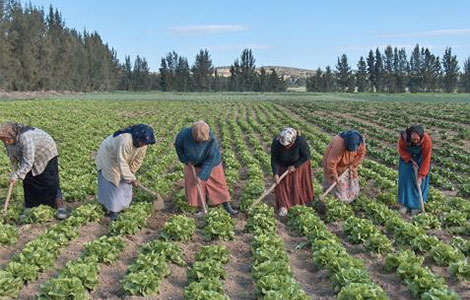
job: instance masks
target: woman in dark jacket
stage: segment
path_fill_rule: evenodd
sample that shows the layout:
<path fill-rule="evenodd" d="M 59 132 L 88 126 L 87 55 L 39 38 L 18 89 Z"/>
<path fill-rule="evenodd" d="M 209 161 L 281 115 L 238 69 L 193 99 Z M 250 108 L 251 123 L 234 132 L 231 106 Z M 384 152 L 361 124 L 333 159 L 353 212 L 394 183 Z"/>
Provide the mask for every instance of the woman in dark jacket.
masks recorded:
<path fill-rule="evenodd" d="M 296 205 L 304 205 L 314 199 L 312 180 L 312 174 L 310 162 L 310 149 L 308 144 L 304 137 L 300 135 L 298 131 L 292 128 L 284 128 L 277 137 L 273 140 L 271 148 L 271 162 L 274 179 L 278 184 L 275 189 L 276 201 L 276 207 L 279 211 L 279 216 L 286 216 L 289 208 Z M 289 173 L 284 179 L 280 181 L 280 176 L 287 170 Z"/>

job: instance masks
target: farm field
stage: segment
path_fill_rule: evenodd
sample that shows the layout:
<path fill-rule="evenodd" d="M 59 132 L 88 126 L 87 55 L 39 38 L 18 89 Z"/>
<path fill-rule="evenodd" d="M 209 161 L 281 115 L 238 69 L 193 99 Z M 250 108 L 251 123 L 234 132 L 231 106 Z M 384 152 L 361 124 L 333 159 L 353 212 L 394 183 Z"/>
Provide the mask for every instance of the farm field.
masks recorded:
<path fill-rule="evenodd" d="M 65 98 L 0 102 L 0 121 L 14 120 L 36 126 L 50 133 L 58 144 L 61 185 L 71 216 L 64 222 L 55 222 L 52 211 L 41 207 L 22 221 L 22 184 L 15 188 L 7 222 L 0 225 L 0 299 L 60 299 L 47 297 L 50 292 L 73 293 L 79 299 L 353 299 L 360 294 L 376 299 L 470 299 L 470 222 L 470 97 L 466 95 L 366 95 L 286 93 L 278 94 L 237 94 L 115 93 L 78 95 Z M 319 215 L 310 207 L 292 209 L 287 218 L 280 218 L 273 212 L 274 195 L 269 196 L 262 204 L 248 214 L 247 207 L 271 184 L 270 147 L 273 138 L 285 125 L 299 129 L 311 146 L 315 198 L 321 193 L 322 155 L 332 135 L 347 129 L 357 129 L 364 135 L 368 148 L 366 159 L 360 169 L 362 195 L 354 205 L 346 205 L 327 197 L 326 215 Z M 93 157 L 103 139 L 116 130 L 135 123 L 146 123 L 153 126 L 158 143 L 149 147 L 143 165 L 136 175 L 142 184 L 164 196 L 166 207 L 164 211 L 153 211 L 148 195 L 135 191 L 134 203 L 112 225 L 95 200 L 96 173 Z M 199 119 L 206 120 L 217 137 L 234 206 L 242 211 L 234 220 L 218 209 L 212 209 L 208 216 L 198 219 L 194 217 L 193 210 L 185 205 L 183 182 L 183 165 L 178 162 L 172 143 L 180 129 Z M 399 131 L 414 123 L 422 123 L 433 139 L 431 191 L 426 213 L 413 218 L 400 216 L 397 211 L 396 200 L 398 154 L 396 148 Z M 10 164 L 3 150 L 0 154 L 0 198 L 4 200 L 7 193 Z"/>

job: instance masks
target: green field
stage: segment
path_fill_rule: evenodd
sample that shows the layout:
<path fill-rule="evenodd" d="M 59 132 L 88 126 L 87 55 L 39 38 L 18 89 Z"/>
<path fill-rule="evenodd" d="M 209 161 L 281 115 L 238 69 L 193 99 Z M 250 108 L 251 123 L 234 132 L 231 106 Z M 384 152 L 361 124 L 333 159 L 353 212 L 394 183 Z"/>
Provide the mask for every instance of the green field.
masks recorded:
<path fill-rule="evenodd" d="M 467 262 L 470 252 L 470 177 L 470 96 L 466 94 L 314 94 L 289 92 L 276 94 L 242 93 L 99 93 L 31 100 L 11 100 L 0 102 L 0 121 L 12 120 L 42 128 L 51 134 L 58 143 L 61 185 L 70 209 L 75 208 L 76 220 L 60 225 L 46 216 L 33 217 L 25 224 L 18 219 L 23 209 L 21 184 L 15 189 L 7 223 L 0 226 L 0 267 L 0 298 L 10 296 L 20 299 L 34 299 L 34 295 L 42 292 L 42 299 L 57 299 L 46 295 L 57 288 L 65 295 L 72 290 L 89 299 L 125 299 L 129 294 L 148 295 L 146 299 L 284 299 L 358 299 L 353 295 L 370 293 L 372 299 L 470 299 L 470 267 Z M 287 218 L 278 218 L 267 205 L 248 215 L 245 209 L 272 183 L 270 167 L 270 147 L 273 137 L 286 125 L 300 130 L 310 144 L 316 198 L 321 191 L 323 151 L 332 136 L 345 129 L 357 129 L 365 136 L 369 154 L 360 170 L 362 193 L 360 201 L 352 207 L 331 199 L 327 199 L 327 214 L 320 217 L 310 208 L 293 210 Z M 146 123 L 153 126 L 158 143 L 150 147 L 137 177 L 142 183 L 165 197 L 167 208 L 161 212 L 153 211 L 148 204 L 151 197 L 136 191 L 134 204 L 112 226 L 99 207 L 95 206 L 96 172 L 93 157 L 103 139 L 117 130 L 135 123 Z M 232 222 L 216 209 L 206 218 L 195 219 L 190 208 L 186 206 L 182 187 L 183 167 L 178 161 L 172 143 L 180 129 L 199 119 L 207 120 L 217 137 L 234 206 L 244 211 Z M 396 147 L 400 131 L 414 123 L 422 124 L 433 139 L 431 193 L 426 213 L 414 218 L 398 216 L 396 201 L 398 155 Z M 0 154 L 0 195 L 5 198 L 11 168 L 3 150 Z M 149 253 L 160 251 L 153 241 L 164 238 L 176 253 L 171 258 Z M 218 270 L 206 273 L 212 285 L 194 275 L 207 269 Z M 201 246 L 217 245 L 226 247 L 207 250 Z M 273 207 L 274 199 L 272 194 L 265 202 Z M 31 256 L 36 252 L 44 255 Z"/>

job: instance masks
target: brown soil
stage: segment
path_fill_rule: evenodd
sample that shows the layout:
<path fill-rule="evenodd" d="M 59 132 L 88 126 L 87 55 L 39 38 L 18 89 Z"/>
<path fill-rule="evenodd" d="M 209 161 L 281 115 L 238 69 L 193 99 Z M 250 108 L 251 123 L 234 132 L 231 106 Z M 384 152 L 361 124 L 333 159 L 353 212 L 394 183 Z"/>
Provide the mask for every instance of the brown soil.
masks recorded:
<path fill-rule="evenodd" d="M 35 299 L 34 296 L 40 292 L 40 285 L 47 281 L 48 279 L 53 278 L 58 275 L 58 271 L 64 268 L 68 261 L 72 261 L 78 258 L 84 249 L 84 244 L 97 238 L 102 235 L 106 234 L 107 228 L 106 221 L 99 223 L 90 223 L 83 227 L 79 231 L 79 237 L 71 242 L 67 248 L 61 252 L 54 266 L 53 270 L 46 272 L 40 274 L 39 279 L 25 286 L 21 291 L 18 298 L 21 299 Z"/>
<path fill-rule="evenodd" d="M 29 91 L 21 92 L 19 91 L 7 92 L 0 89 L 0 100 L 16 100 L 35 99 L 39 99 L 56 96 L 67 95 L 78 95 L 83 93 L 74 92 L 70 91 L 60 91 L 62 92 L 54 91 Z"/>
<path fill-rule="evenodd" d="M 413 299 L 410 294 L 406 285 L 394 272 L 390 273 L 384 270 L 384 259 L 381 257 L 365 250 L 362 245 L 354 245 L 349 242 L 342 228 L 342 222 L 336 222 L 327 225 L 328 229 L 343 240 L 343 244 L 347 251 L 350 255 L 363 261 L 370 274 L 373 274 L 373 278 L 374 282 L 381 286 L 390 299 L 402 300 L 403 299 Z"/>
<path fill-rule="evenodd" d="M 314 299 L 335 299 L 335 294 L 328 278 L 328 271 L 321 269 L 314 265 L 312 258 L 310 246 L 306 246 L 300 249 L 295 248 L 302 243 L 308 242 L 306 238 L 297 236 L 289 231 L 285 224 L 278 222 L 278 235 L 283 239 L 289 258 L 289 263 L 296 281 L 299 282 L 304 291 Z"/>
<path fill-rule="evenodd" d="M 21 252 L 24 247 L 26 243 L 34 239 L 44 233 L 52 224 L 53 223 L 37 224 L 28 224 L 19 226 L 19 236 L 16 244 L 8 246 L 4 246 L 0 247 L 0 267 L 3 268 L 11 259 L 13 255 Z"/>

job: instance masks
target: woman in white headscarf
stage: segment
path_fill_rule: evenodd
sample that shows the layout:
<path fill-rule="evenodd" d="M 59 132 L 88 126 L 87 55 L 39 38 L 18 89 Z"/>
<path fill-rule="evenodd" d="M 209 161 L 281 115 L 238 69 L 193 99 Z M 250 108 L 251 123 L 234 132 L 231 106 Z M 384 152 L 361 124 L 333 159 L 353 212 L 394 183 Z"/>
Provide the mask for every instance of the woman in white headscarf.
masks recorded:
<path fill-rule="evenodd" d="M 296 205 L 304 205 L 313 200 L 314 196 L 312 181 L 312 174 L 310 162 L 310 149 L 308 144 L 304 137 L 296 130 L 292 128 L 284 128 L 280 133 L 273 141 L 271 147 L 271 163 L 274 179 L 278 184 L 275 189 L 276 201 L 276 207 L 279 211 L 279 216 L 286 216 L 289 208 Z M 281 182 L 280 177 L 287 169 L 289 173 Z"/>
<path fill-rule="evenodd" d="M 59 181 L 58 154 L 57 145 L 53 139 L 49 134 L 38 128 L 31 127 L 12 122 L 8 122 L 0 126 L 0 139 L 4 144 L 13 167 L 15 169 L 10 176 L 10 184 L 16 184 L 19 179 L 23 180 L 23 186 L 25 202 L 25 208 L 27 209 L 41 205 L 46 205 L 57 208 L 57 219 L 66 219 L 66 212 Z"/>

